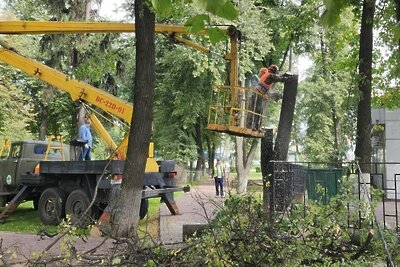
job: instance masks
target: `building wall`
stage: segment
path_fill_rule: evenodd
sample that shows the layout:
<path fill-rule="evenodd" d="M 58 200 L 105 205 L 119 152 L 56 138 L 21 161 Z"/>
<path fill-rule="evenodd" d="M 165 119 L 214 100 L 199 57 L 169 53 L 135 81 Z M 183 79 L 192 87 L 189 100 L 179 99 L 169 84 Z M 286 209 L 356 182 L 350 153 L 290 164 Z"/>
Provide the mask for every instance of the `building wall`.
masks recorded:
<path fill-rule="evenodd" d="M 372 122 L 374 125 L 379 124 L 384 125 L 383 146 L 381 148 L 379 143 L 373 140 L 374 149 L 379 149 L 383 149 L 383 162 L 388 163 L 385 166 L 385 176 L 383 185 L 385 189 L 385 194 L 387 198 L 392 199 L 396 198 L 394 188 L 400 188 L 400 109 L 394 110 L 389 110 L 381 108 L 377 109 L 372 109 Z M 400 199 L 400 195 L 398 193 L 397 198 Z"/>

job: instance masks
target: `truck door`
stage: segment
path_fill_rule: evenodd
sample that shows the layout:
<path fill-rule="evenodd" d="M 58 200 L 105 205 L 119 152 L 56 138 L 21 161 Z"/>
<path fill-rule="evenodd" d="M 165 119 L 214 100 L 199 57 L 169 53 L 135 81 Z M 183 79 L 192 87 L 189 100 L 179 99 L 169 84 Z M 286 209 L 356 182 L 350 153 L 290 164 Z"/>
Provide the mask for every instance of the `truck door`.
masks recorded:
<path fill-rule="evenodd" d="M 0 161 L 0 178 L 4 187 L 12 187 L 16 186 L 16 179 L 17 171 L 22 154 L 22 143 L 14 143 L 11 147 L 10 153 L 8 158 Z"/>

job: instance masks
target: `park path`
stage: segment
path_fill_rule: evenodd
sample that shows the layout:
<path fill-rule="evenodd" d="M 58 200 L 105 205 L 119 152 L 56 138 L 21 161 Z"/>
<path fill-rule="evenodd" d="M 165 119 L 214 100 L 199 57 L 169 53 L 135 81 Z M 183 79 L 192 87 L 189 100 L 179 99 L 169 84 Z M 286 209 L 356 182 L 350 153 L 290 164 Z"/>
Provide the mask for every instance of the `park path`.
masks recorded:
<path fill-rule="evenodd" d="M 160 241 L 165 244 L 171 244 L 178 243 L 183 241 L 183 225 L 207 224 L 214 215 L 216 211 L 222 207 L 223 203 L 223 198 L 219 198 L 215 197 L 215 188 L 213 179 L 209 179 L 204 182 L 191 188 L 191 191 L 175 198 L 176 203 L 179 209 L 179 215 L 171 215 L 165 204 L 160 207 Z"/>

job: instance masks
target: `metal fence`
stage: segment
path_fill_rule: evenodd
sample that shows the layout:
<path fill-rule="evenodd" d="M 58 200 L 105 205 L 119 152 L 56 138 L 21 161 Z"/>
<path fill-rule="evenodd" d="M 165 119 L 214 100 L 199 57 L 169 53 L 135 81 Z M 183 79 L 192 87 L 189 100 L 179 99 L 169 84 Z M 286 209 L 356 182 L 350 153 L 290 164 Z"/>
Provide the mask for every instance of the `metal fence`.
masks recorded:
<path fill-rule="evenodd" d="M 287 211 L 290 206 L 295 202 L 303 206 L 305 211 L 308 203 L 311 201 L 327 204 L 334 196 L 343 195 L 343 184 L 350 181 L 352 193 L 356 200 L 367 202 L 372 201 L 378 204 L 374 211 L 374 218 L 383 225 L 385 229 L 392 229 L 400 232 L 399 222 L 400 198 L 400 163 L 369 163 L 370 176 L 362 174 L 358 164 L 353 162 L 330 163 L 310 162 L 299 162 L 295 163 L 287 162 L 271 162 L 272 176 L 268 180 L 269 203 L 270 215 L 274 217 Z M 370 194 L 370 188 L 380 189 L 382 196 L 377 198 Z M 360 211 L 358 221 L 360 224 L 364 216 Z M 351 225 L 356 226 L 358 222 L 349 222 Z M 348 205 L 349 212 L 352 207 Z"/>

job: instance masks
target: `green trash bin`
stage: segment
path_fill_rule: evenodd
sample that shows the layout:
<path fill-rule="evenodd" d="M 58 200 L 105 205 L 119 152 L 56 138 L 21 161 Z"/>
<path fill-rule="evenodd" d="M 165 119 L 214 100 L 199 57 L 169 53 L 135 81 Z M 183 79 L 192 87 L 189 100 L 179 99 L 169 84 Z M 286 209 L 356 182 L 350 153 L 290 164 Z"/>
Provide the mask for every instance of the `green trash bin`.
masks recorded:
<path fill-rule="evenodd" d="M 331 198 L 339 193 L 340 189 L 340 185 L 343 174 L 343 168 L 312 168 L 307 171 L 306 181 L 307 195 L 309 200 L 310 199 L 324 204 L 328 203 Z M 322 191 L 318 191 L 317 188 L 318 184 L 322 187 Z"/>

